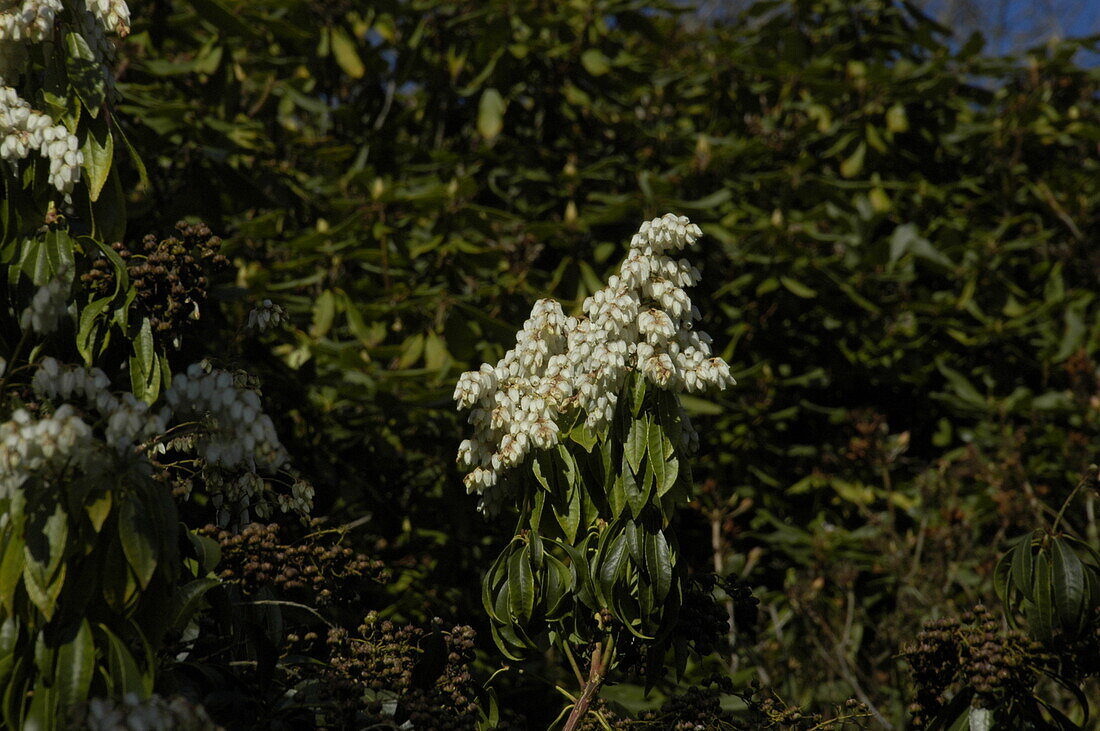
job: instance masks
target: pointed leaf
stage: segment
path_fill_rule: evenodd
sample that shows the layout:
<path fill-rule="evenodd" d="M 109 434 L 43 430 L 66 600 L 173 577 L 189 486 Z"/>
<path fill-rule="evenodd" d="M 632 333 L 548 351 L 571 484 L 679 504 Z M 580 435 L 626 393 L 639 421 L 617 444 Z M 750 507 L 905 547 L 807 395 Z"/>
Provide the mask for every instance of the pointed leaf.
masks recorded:
<path fill-rule="evenodd" d="M 119 537 L 124 554 L 140 585 L 144 589 L 151 579 L 157 565 L 157 559 L 154 545 L 153 536 L 149 535 L 150 529 L 150 522 L 143 506 L 136 498 L 131 498 L 122 504 L 119 515 Z"/>
<path fill-rule="evenodd" d="M 74 639 L 60 648 L 58 652 L 56 679 L 62 706 L 70 707 L 85 700 L 89 691 L 95 664 L 95 649 L 91 626 L 85 618 L 81 623 Z"/>
<path fill-rule="evenodd" d="M 1062 630 L 1073 637 L 1079 633 L 1086 596 L 1085 569 L 1075 551 L 1056 537 L 1052 541 L 1052 570 L 1054 601 L 1056 605 Z"/>
<path fill-rule="evenodd" d="M 644 416 L 631 422 L 628 434 L 623 447 L 624 456 L 631 470 L 635 475 L 639 474 L 642 461 L 645 455 L 649 428 L 648 416 Z"/>

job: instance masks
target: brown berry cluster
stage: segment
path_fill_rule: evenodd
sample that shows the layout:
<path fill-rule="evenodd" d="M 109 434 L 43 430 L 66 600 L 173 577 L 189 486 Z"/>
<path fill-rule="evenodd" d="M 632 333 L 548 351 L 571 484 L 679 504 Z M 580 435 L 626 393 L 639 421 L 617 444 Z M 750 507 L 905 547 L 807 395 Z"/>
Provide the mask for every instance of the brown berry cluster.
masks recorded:
<path fill-rule="evenodd" d="M 389 572 L 382 563 L 340 545 L 338 533 L 330 532 L 313 533 L 289 545 L 280 540 L 280 525 L 252 523 L 236 534 L 209 525 L 199 531 L 217 540 L 221 546 L 220 578 L 235 583 L 243 594 L 251 596 L 264 586 L 273 587 L 284 595 L 312 606 L 347 605 L 357 602 L 372 583 L 386 583 L 389 579 Z"/>
<path fill-rule="evenodd" d="M 772 728 L 796 731 L 827 727 L 837 729 L 865 728 L 867 723 L 872 716 L 868 706 L 854 698 L 850 698 L 840 705 L 834 707 L 831 717 L 827 719 L 820 713 L 809 712 L 796 705 L 788 705 L 772 692 L 755 685 L 750 692 L 738 694 L 749 708 L 747 729 Z"/>
<path fill-rule="evenodd" d="M 436 618 L 430 631 L 411 625 L 399 626 L 371 612 L 354 634 L 343 628 L 330 629 L 326 641 L 328 660 L 320 685 L 323 705 L 333 709 L 333 720 L 345 727 L 391 723 L 409 723 L 415 728 L 431 728 L 443 731 L 476 729 L 479 713 L 474 679 L 469 668 L 474 659 L 475 631 L 466 625 L 444 630 L 442 620 Z M 382 700 L 397 696 L 397 709 L 386 707 Z"/>
<path fill-rule="evenodd" d="M 969 687 L 975 692 L 974 703 L 980 707 L 992 707 L 1004 701 L 1029 697 L 1038 677 L 1033 668 L 1045 664 L 1041 646 L 1018 630 L 1005 630 L 986 607 L 980 604 L 958 617 L 950 617 L 928 622 L 912 644 L 904 648 L 902 654 L 909 666 L 916 690 L 916 700 L 909 706 L 913 728 L 925 728 L 933 721 L 947 702 L 949 690 Z"/>
<path fill-rule="evenodd" d="M 161 239 L 152 234 L 146 235 L 134 252 L 118 241 L 111 246 L 125 263 L 128 275 L 136 293 L 135 304 L 141 315 L 148 317 L 154 332 L 167 335 L 177 342 L 191 324 L 199 319 L 208 297 L 209 278 L 230 268 L 229 260 L 219 252 L 221 241 L 204 223 L 192 225 L 182 221 L 176 224 L 177 235 Z M 107 258 L 101 257 L 93 262 L 89 271 L 80 277 L 94 293 L 107 294 L 115 288 L 115 270 Z"/>

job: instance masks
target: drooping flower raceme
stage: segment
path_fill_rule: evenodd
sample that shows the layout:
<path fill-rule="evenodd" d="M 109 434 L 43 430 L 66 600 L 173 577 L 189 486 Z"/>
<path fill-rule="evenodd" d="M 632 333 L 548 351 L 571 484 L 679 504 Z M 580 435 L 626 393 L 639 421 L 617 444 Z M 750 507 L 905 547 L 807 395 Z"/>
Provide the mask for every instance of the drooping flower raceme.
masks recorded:
<path fill-rule="evenodd" d="M 63 276 L 59 276 L 38 289 L 33 297 L 30 305 L 24 309 L 20 317 L 20 326 L 24 329 L 30 328 L 36 333 L 44 335 L 54 331 L 65 312 L 68 304 L 69 287 Z"/>
<path fill-rule="evenodd" d="M 521 463 L 532 448 L 546 449 L 558 442 L 558 418 L 579 408 L 589 429 L 597 433 L 611 422 L 619 394 L 630 372 L 640 373 L 650 384 L 673 391 L 699 392 L 711 387 L 721 389 L 733 383 L 728 364 L 712 354 L 709 335 L 692 328 L 701 315 L 683 288 L 697 284 L 701 273 L 686 260 L 671 255 L 696 243 L 702 232 L 686 218 L 670 214 L 645 222 L 631 240 L 630 249 L 617 274 L 610 277 L 608 285 L 583 301 L 581 317 L 566 316 L 558 302 L 547 299 L 536 302 L 514 345 L 495 366 L 488 364 L 460 376 L 454 395 L 459 407 L 471 409 L 468 420 L 476 433 L 460 445 L 457 461 L 469 471 L 464 480 L 469 492 L 482 492 L 495 485 L 508 469 Z M 685 439 L 692 440 L 694 433 L 685 417 Z"/>
<path fill-rule="evenodd" d="M 282 306 L 274 303 L 269 299 L 265 299 L 262 303 L 250 311 L 245 328 L 249 330 L 262 333 L 269 329 L 277 326 L 288 319 L 288 314 Z"/>
<path fill-rule="evenodd" d="M 220 467 L 246 466 L 253 471 L 257 468 L 278 469 L 286 462 L 286 453 L 278 439 L 270 416 L 263 413 L 259 397 L 255 391 L 237 389 L 229 372 L 215 370 L 207 374 L 199 364 L 192 364 L 186 374 L 177 374 L 165 395 L 166 400 L 176 415 L 206 417 L 210 420 L 209 435 L 200 440 L 197 446 L 199 453 L 208 463 Z"/>
<path fill-rule="evenodd" d="M 92 471 L 92 465 L 100 462 L 91 427 L 79 417 L 71 405 L 62 405 L 51 417 L 37 419 L 24 409 L 17 409 L 10 420 L 0 425 L 0 499 L 8 498 L 14 490 L 19 489 L 32 474 L 75 465 L 87 472 Z"/>
<path fill-rule="evenodd" d="M 271 418 L 263 413 L 259 395 L 253 390 L 238 388 L 231 373 L 192 365 L 186 373 L 177 374 L 164 396 L 165 406 L 155 409 L 127 392 L 117 395 L 110 390 L 110 380 L 101 369 L 62 365 L 54 358 L 44 358 L 31 381 L 37 396 L 61 404 L 51 417 L 36 418 L 24 410 L 17 411 L 10 422 L 0 425 L 0 498 L 22 485 L 31 475 L 54 466 L 79 468 L 84 474 L 110 469 L 113 453 L 115 458 L 136 455 L 166 435 L 171 423 L 193 418 L 202 428 L 185 438 L 172 440 L 173 447 L 198 453 L 208 487 L 221 488 L 222 495 L 215 495 L 220 517 L 228 521 L 231 514 L 221 509 L 223 497 L 248 509 L 250 502 L 261 515 L 270 515 L 274 503 L 284 511 L 308 512 L 312 505 L 313 489 L 306 482 L 296 481 L 289 497 L 278 494 L 270 504 L 258 470 L 274 472 L 286 465 L 287 455 L 276 434 Z M 84 414 L 99 414 L 86 422 Z"/>

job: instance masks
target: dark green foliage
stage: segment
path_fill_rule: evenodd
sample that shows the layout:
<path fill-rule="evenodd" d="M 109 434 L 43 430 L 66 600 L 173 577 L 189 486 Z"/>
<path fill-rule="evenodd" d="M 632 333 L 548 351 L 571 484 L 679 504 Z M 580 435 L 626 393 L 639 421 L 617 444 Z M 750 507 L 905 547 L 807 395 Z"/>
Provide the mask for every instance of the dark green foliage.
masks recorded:
<path fill-rule="evenodd" d="M 699 28 L 674 7 L 633 0 L 342 3 L 305 0 L 158 0 L 134 6 L 134 32 L 121 47 L 118 104 L 79 60 L 23 83 L 32 92 L 73 81 L 89 162 L 71 210 L 48 212 L 33 173 L 25 188 L 2 176 L 0 356 L 15 361 L 19 313 L 35 290 L 72 261 L 76 308 L 41 352 L 102 365 L 151 401 L 172 372 L 206 355 L 256 373 L 296 466 L 317 485 L 315 513 L 362 526 L 372 543 L 347 547 L 384 562 L 392 582 L 367 585 L 354 614 L 260 568 L 200 596 L 224 570 L 209 544 L 182 528 L 178 559 L 171 501 L 155 511 L 166 527 L 151 574 L 142 546 L 121 544 L 124 497 L 166 495 L 144 476 L 122 484 L 94 531 L 79 491 L 67 495 L 66 575 L 107 582 L 88 605 L 67 578 L 55 598 L 21 588 L 15 523 L 5 526 L 0 674 L 21 700 L 2 704 L 13 726 L 31 709 L 35 636 L 51 602 L 108 618 L 68 621 L 50 648 L 65 665 L 95 649 L 94 696 L 153 681 L 135 632 L 110 622 L 133 613 L 141 624 L 163 614 L 150 603 L 177 593 L 183 609 L 200 611 L 201 646 L 230 648 L 190 657 L 193 676 L 166 651 L 153 657 L 163 695 L 183 687 L 216 717 L 243 722 L 333 723 L 278 697 L 293 679 L 334 691 L 323 713 L 373 714 L 356 678 L 340 675 L 353 636 L 413 669 L 416 642 L 455 643 L 430 617 L 473 626 L 456 655 L 388 688 L 403 698 L 462 705 L 444 679 L 470 671 L 479 685 L 501 665 L 492 638 L 504 624 L 560 624 L 589 640 L 600 624 L 586 598 L 610 591 L 659 548 L 626 536 L 627 526 L 650 520 L 646 537 L 677 535 L 670 593 L 716 571 L 730 581 L 697 596 L 699 618 L 719 620 L 713 602 L 735 619 L 724 643 L 699 626 L 723 653 L 686 664 L 688 684 L 721 670 L 735 685 L 682 699 L 670 676 L 642 699 L 646 676 L 606 689 L 606 720 L 678 722 L 721 698 L 730 724 L 800 723 L 819 714 L 903 729 L 911 701 L 965 724 L 971 699 L 1022 709 L 1031 696 L 1083 723 L 1082 688 L 1096 718 L 1096 493 L 1073 487 L 1094 460 L 1100 429 L 1100 252 L 1099 74 L 1074 63 L 1078 41 L 1056 43 L 1013 60 L 983 55 L 980 38 L 959 45 L 904 3 L 875 0 L 764 1 L 730 24 Z M 694 502 L 657 520 L 634 491 L 592 507 L 609 525 L 595 573 L 583 576 L 565 546 L 590 548 L 566 509 L 513 541 L 512 525 L 483 522 L 451 464 L 461 429 L 449 397 L 457 373 L 500 356 L 535 299 L 550 295 L 575 308 L 614 268 L 638 222 L 672 210 L 702 225 L 700 309 L 740 385 L 711 400 L 684 400 L 701 431 L 701 455 L 692 461 Z M 238 273 L 198 296 L 200 274 L 183 286 L 209 319 L 184 328 L 180 352 L 171 338 L 186 311 L 109 246 L 116 241 L 140 257 L 146 232 L 155 253 L 177 220 L 207 221 Z M 527 708 L 531 727 L 547 727 L 562 702 L 551 684 L 570 682 L 561 656 L 543 656 L 519 635 L 502 643 L 529 655 L 478 693 L 478 713 Z M 1001 595 L 1006 616 L 1054 657 L 988 619 L 1010 677 L 992 682 L 960 641 L 975 625 L 920 627 Z M 287 308 L 291 326 L 247 343 L 234 326 L 264 297 Z M 686 606 L 662 619 L 620 611 L 617 624 L 676 638 Z M 0 415 L 30 398 L 25 371 L 4 378 Z M 213 519 L 201 491 L 179 513 L 192 529 Z M 758 679 L 791 705 L 734 697 Z M 364 611 L 385 615 L 357 636 Z M 328 644 L 327 621 L 349 633 Z M 475 588 L 489 571 L 489 601 Z M 564 451 L 587 458 L 581 442 Z"/>

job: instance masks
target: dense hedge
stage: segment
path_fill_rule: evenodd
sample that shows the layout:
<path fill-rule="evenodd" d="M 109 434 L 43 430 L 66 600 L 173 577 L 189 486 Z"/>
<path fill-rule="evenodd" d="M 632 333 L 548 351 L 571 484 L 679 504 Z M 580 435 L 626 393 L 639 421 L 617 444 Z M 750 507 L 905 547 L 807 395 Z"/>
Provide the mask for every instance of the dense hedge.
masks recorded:
<path fill-rule="evenodd" d="M 882 727 L 902 728 L 918 692 L 903 656 L 925 622 L 995 603 L 993 567 L 1011 539 L 1050 522 L 1092 461 L 1100 427 L 1100 311 L 1095 292 L 1100 272 L 1100 72 L 1074 64 L 1078 42 L 1061 42 L 1010 60 L 983 55 L 981 38 L 957 39 L 907 4 L 883 0 L 761 2 L 737 20 L 700 28 L 678 5 L 625 0 L 344 3 L 301 0 L 195 1 L 142 3 L 120 53 L 115 120 L 146 164 L 126 171 L 127 242 L 184 218 L 201 219 L 222 236 L 238 275 L 210 290 L 228 321 L 243 320 L 249 302 L 269 298 L 289 312 L 291 326 L 256 342 L 193 336 L 166 356 L 181 364 L 205 356 L 247 366 L 262 377 L 269 409 L 297 467 L 316 488 L 314 514 L 356 526 L 346 539 L 386 565 L 386 583 L 337 591 L 347 613 L 380 612 L 357 631 L 384 637 L 409 673 L 393 686 L 431 696 L 474 657 L 466 627 L 444 632 L 431 616 L 478 629 L 476 669 L 483 679 L 499 666 L 475 588 L 506 533 L 479 517 L 452 464 L 462 429 L 450 398 L 458 373 L 501 357 L 536 298 L 551 295 L 576 308 L 615 269 L 638 222 L 673 210 L 702 226 L 700 303 L 706 328 L 739 382 L 715 401 L 684 398 L 701 427 L 702 453 L 693 470 L 703 494 L 680 516 L 681 543 L 696 572 L 730 576 L 729 596 L 750 587 L 762 610 L 733 624 L 733 650 L 690 665 L 688 682 L 728 670 L 738 691 L 759 680 L 788 703 L 825 713 L 854 696 Z M 503 709 L 529 708 L 530 727 L 545 727 L 560 705 L 539 677 L 560 671 L 552 660 L 536 658 L 494 681 Z M 235 671 L 236 692 L 258 704 L 272 677 L 287 687 L 300 678 L 280 639 L 254 637 L 257 676 Z M 1097 546 L 1096 493 L 1084 491 L 1062 516 L 1061 528 Z M 220 696 L 226 669 L 185 683 L 221 721 L 249 716 Z M 639 682 L 607 688 L 609 716 L 658 706 L 671 684 L 644 700 Z M 458 652 L 419 674 L 406 646 L 413 634 Z M 727 694 L 725 702 L 774 717 L 781 711 Z M 181 508 L 194 527 L 211 518 L 194 505 Z M 1071 711 L 1073 696 L 1052 686 L 1044 692 Z M 347 637 L 328 639 L 335 658 Z"/>

